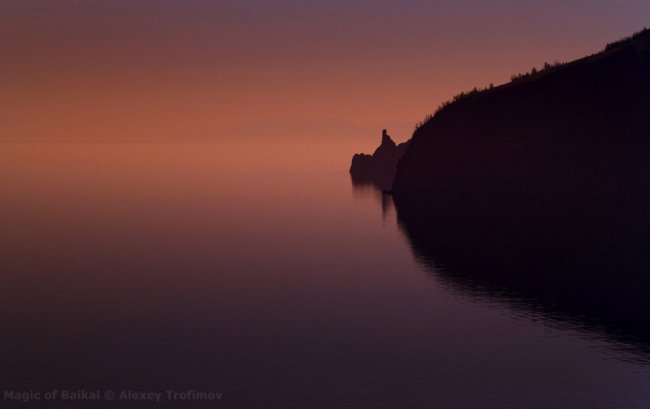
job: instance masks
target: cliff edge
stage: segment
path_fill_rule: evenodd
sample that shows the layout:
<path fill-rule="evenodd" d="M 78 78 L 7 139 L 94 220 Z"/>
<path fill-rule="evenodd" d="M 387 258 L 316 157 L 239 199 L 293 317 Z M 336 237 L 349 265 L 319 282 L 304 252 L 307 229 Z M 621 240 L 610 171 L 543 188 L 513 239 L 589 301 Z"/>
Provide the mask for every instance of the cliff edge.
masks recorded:
<path fill-rule="evenodd" d="M 445 105 L 415 131 L 409 146 L 398 165 L 392 191 L 398 204 L 413 201 L 456 209 L 459 204 L 470 210 L 498 203 L 530 203 L 554 205 L 570 203 L 592 203 L 596 201 L 635 202 L 650 200 L 650 30 L 645 30 L 627 39 L 608 45 L 603 52 L 569 63 L 552 66 L 515 78 L 508 84 L 462 95 L 452 103 Z"/>
<path fill-rule="evenodd" d="M 397 163 L 407 149 L 408 142 L 397 145 L 388 134 L 386 128 L 382 132 L 382 137 L 380 146 L 376 149 L 372 155 L 362 153 L 353 155 L 350 169 L 350 173 L 357 174 L 372 173 L 395 172 Z"/>

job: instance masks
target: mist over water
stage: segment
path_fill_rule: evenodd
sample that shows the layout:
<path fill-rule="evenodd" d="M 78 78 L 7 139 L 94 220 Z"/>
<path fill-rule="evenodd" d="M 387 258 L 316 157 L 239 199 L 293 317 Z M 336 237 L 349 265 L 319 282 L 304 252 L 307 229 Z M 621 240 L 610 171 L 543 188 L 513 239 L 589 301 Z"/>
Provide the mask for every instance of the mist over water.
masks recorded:
<path fill-rule="evenodd" d="M 278 138 L 247 140 L 223 139 L 210 143 L 105 144 L 3 144 L 0 150 L 0 273 L 0 354 L 3 358 L 0 380 L 4 391 L 99 390 L 103 397 L 92 401 L 57 400 L 55 407 L 85 407 L 364 408 L 645 408 L 650 400 L 650 372 L 644 350 L 573 316 L 555 317 L 498 291 L 477 291 L 476 285 L 463 288 L 430 259 L 412 251 L 407 231 L 399 227 L 392 201 L 369 185 L 351 180 L 347 171 L 351 153 L 368 150 L 376 141 Z M 118 399 L 122 389 L 141 392 L 196 391 L 223 393 L 219 401 L 189 398 L 181 402 L 163 398 L 159 402 Z M 3 399 L 2 407 L 25 407 L 29 404 Z M 107 391 L 117 391 L 118 400 L 109 401 L 103 395 Z M 37 399 L 32 407 L 52 407 L 52 403 Z"/>

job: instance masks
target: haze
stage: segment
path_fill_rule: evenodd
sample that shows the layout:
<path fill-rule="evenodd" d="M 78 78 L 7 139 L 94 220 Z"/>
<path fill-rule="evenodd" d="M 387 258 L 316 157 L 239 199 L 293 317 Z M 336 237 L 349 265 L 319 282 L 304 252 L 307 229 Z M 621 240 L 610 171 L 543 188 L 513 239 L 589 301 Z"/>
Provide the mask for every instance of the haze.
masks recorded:
<path fill-rule="evenodd" d="M 609 41 L 629 34 L 647 25 L 650 3 L 638 0 L 604 2 L 551 0 L 546 2 L 500 0 L 489 2 L 466 0 L 444 1 L 223 1 L 181 0 L 98 1 L 78 0 L 48 1 L 2 0 L 0 10 L 0 141 L 157 141 L 217 138 L 230 134 L 250 135 L 291 128 L 292 137 L 309 136 L 307 129 L 319 128 L 331 136 L 376 136 L 381 128 L 389 126 L 398 141 L 406 139 L 417 121 L 455 93 L 472 87 L 507 81 L 512 73 L 526 71 L 547 61 L 574 59 L 598 51 Z"/>

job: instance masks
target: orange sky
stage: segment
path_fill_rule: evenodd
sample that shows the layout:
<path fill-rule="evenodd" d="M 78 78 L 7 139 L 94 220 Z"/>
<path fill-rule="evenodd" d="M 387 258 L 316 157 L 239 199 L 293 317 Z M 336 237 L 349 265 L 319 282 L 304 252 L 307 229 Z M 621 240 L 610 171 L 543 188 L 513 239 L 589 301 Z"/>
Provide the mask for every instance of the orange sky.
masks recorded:
<path fill-rule="evenodd" d="M 51 141 L 139 141 L 218 137 L 237 130 L 260 129 L 268 122 L 276 133 L 285 126 L 294 133 L 327 122 L 332 135 L 368 136 L 387 126 L 399 140 L 407 138 L 414 124 L 441 102 L 463 89 L 507 81 L 510 75 L 553 60 L 569 60 L 600 50 L 606 43 L 643 28 L 650 19 L 650 2 L 631 0 L 596 6 L 590 1 L 548 1 L 543 4 L 529 0 L 458 1 L 304 1 L 108 0 L 3 0 L 0 7 L 0 141 L 46 140 Z"/>

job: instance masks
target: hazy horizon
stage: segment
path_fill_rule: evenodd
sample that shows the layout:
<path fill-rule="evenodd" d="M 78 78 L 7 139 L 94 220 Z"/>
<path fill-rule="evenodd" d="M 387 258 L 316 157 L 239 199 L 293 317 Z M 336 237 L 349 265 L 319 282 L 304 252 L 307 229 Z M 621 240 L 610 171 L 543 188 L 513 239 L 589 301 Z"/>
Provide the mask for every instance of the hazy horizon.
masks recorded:
<path fill-rule="evenodd" d="M 235 129 L 243 134 L 254 124 L 279 124 L 298 133 L 304 132 L 298 124 L 332 120 L 331 134 L 370 137 L 386 126 L 397 141 L 408 139 L 415 123 L 456 93 L 477 86 L 507 82 L 511 75 L 548 62 L 572 60 L 601 50 L 605 44 L 645 27 L 650 11 L 650 4 L 636 0 L 601 5 L 583 2 L 547 2 L 542 8 L 532 1 L 515 2 L 502 0 L 488 4 L 476 1 L 411 2 L 398 4 L 386 1 L 363 2 L 229 1 L 91 1 L 68 0 L 55 3 L 43 1 L 4 1 L 0 6 L 0 50 L 3 54 L 1 91 L 0 141 L 155 141 L 219 137 L 220 130 Z"/>

